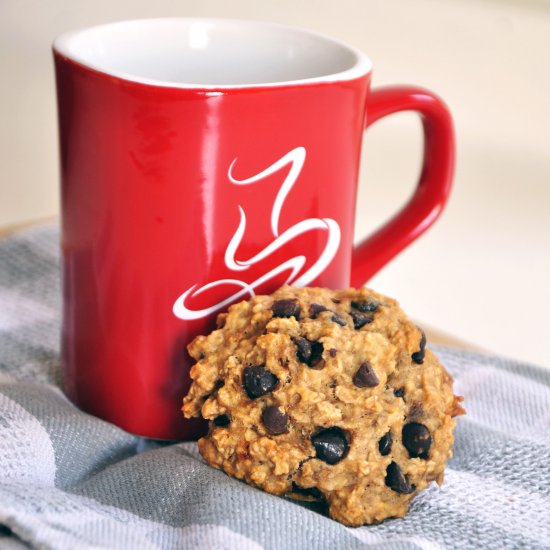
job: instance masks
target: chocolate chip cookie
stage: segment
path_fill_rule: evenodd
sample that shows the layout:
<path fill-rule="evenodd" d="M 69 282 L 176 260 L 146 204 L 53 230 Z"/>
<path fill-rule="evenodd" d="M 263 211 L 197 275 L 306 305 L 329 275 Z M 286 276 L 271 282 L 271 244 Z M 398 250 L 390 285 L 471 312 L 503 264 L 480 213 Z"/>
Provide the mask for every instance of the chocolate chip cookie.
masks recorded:
<path fill-rule="evenodd" d="M 197 362 L 191 369 L 192 385 L 182 407 L 186 417 L 202 416 L 209 421 L 209 433 L 198 442 L 200 451 L 207 463 L 272 494 L 327 502 L 330 517 L 354 527 L 405 514 L 413 497 L 433 480 L 442 483 L 445 464 L 452 452 L 454 416 L 463 413 L 459 398 L 453 395 L 451 378 L 427 347 L 424 333 L 406 318 L 396 301 L 367 289 L 335 291 L 326 289 L 285 287 L 270 296 L 257 296 L 231 307 L 228 312 L 218 316 L 218 328 L 209 335 L 197 337 L 187 348 Z"/>

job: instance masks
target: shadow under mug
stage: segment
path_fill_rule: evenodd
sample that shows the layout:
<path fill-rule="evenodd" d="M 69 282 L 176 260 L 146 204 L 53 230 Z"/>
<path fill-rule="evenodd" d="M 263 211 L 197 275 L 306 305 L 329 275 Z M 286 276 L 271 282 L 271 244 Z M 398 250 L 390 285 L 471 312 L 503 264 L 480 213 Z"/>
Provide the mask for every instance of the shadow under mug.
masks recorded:
<path fill-rule="evenodd" d="M 271 24 L 246 21 L 169 18 L 118 22 L 63 34 L 54 43 L 61 153 L 63 290 L 62 359 L 66 392 L 78 406 L 137 435 L 162 439 L 193 439 L 203 430 L 203 423 L 185 420 L 179 410 L 188 386 L 191 361 L 184 348 L 194 336 L 213 329 L 216 314 L 232 303 L 259 293 L 270 293 L 283 284 L 339 288 L 364 284 L 374 273 L 435 221 L 449 196 L 454 164 L 454 141 L 451 117 L 442 101 L 425 89 L 400 86 L 370 90 L 371 61 L 356 49 L 314 33 Z M 359 156 L 364 129 L 382 117 L 403 110 L 416 110 L 422 118 L 425 144 L 423 169 L 414 195 L 396 216 L 354 249 L 353 234 Z"/>

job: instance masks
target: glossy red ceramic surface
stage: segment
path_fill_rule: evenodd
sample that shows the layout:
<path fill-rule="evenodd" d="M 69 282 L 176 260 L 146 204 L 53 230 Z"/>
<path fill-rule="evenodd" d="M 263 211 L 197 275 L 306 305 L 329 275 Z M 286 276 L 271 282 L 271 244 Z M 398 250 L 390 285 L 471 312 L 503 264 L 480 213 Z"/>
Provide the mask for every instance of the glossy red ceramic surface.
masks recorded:
<path fill-rule="evenodd" d="M 449 193 L 453 167 L 453 135 L 450 117 L 442 102 L 428 92 L 411 88 L 391 88 L 368 93 L 370 74 L 352 80 L 213 90 L 185 89 L 136 83 L 93 70 L 56 54 L 62 173 L 63 331 L 63 363 L 67 394 L 82 408 L 135 434 L 162 439 L 194 439 L 203 425 L 183 419 L 180 411 L 182 398 L 188 387 L 191 361 L 185 347 L 195 335 L 212 330 L 216 312 L 227 307 L 227 302 L 274 290 L 284 283 L 340 288 L 361 285 L 402 248 L 425 230 L 439 214 Z M 352 244 L 359 155 L 364 126 L 383 116 L 404 109 L 418 110 L 423 117 L 426 140 L 425 166 L 415 196 L 399 215 L 355 251 Z"/>

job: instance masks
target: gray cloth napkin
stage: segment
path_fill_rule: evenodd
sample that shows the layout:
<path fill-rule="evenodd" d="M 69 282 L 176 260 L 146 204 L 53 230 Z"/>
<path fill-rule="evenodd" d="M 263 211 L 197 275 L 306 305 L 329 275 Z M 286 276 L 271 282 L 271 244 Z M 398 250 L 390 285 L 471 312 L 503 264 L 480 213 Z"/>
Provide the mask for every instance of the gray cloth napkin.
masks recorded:
<path fill-rule="evenodd" d="M 18 233 L 0 242 L 0 548 L 93 549 L 250 549 L 425 548 L 550 548 L 550 371 L 508 360 L 443 348 L 435 349 L 456 380 L 456 392 L 466 396 L 467 417 L 459 417 L 454 456 L 449 465 L 443 487 L 432 486 L 416 497 L 406 518 L 390 520 L 375 526 L 347 528 L 325 516 L 315 506 L 299 504 L 258 491 L 204 464 L 194 443 L 162 444 L 132 436 L 113 425 L 79 411 L 65 397 L 59 388 L 59 262 L 57 225 L 51 224 Z"/>

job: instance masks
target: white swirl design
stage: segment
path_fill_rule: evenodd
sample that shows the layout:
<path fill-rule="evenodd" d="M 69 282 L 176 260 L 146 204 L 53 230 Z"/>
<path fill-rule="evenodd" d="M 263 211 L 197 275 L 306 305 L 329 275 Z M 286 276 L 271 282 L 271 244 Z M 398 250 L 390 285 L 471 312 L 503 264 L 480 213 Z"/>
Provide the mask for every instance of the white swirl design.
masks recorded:
<path fill-rule="evenodd" d="M 279 219 L 287 196 L 298 179 L 306 158 L 306 151 L 304 147 L 296 147 L 276 162 L 261 172 L 249 178 L 241 180 L 235 179 L 232 174 L 237 158 L 232 162 L 228 171 L 228 178 L 233 185 L 251 185 L 259 182 L 290 164 L 291 168 L 277 194 L 271 213 L 271 228 L 274 240 L 258 253 L 249 259 L 237 259 L 236 256 L 246 230 L 247 222 L 246 213 L 239 204 L 240 221 L 237 228 L 227 247 L 224 259 L 226 267 L 233 272 L 243 272 L 267 258 L 293 239 L 310 231 L 328 231 L 328 238 L 324 249 L 315 263 L 301 274 L 307 258 L 302 255 L 296 256 L 275 267 L 251 283 L 236 279 L 220 279 L 206 284 L 198 288 L 195 284 L 178 297 L 173 306 L 173 312 L 176 317 L 187 320 L 203 318 L 227 306 L 240 298 L 254 296 L 256 288 L 286 271 L 290 271 L 285 283 L 300 287 L 307 285 L 320 275 L 330 263 L 338 250 L 341 236 L 340 227 L 335 220 L 328 218 L 311 218 L 301 221 L 279 234 Z M 186 299 L 198 296 L 204 292 L 222 285 L 233 285 L 238 288 L 234 293 L 209 307 L 197 310 L 186 307 Z"/>

